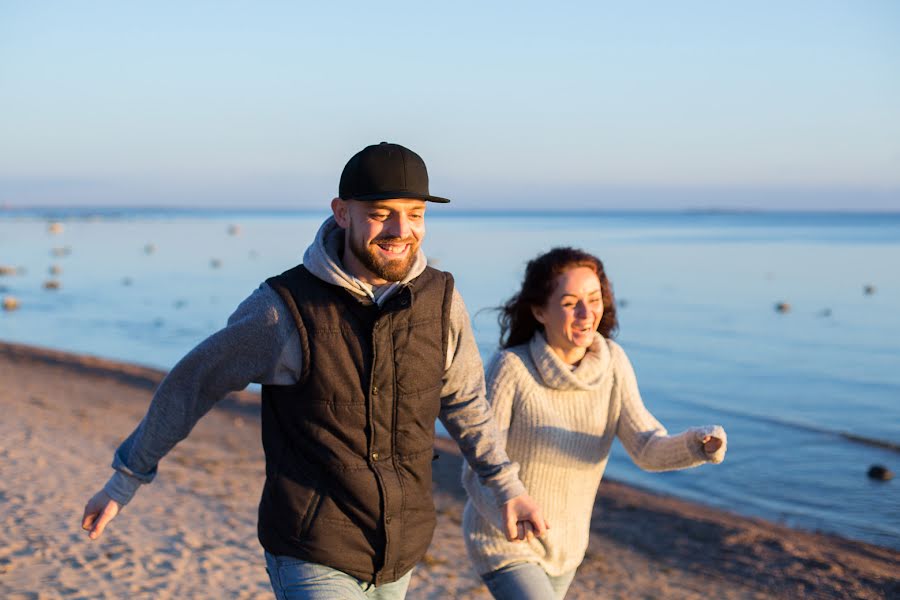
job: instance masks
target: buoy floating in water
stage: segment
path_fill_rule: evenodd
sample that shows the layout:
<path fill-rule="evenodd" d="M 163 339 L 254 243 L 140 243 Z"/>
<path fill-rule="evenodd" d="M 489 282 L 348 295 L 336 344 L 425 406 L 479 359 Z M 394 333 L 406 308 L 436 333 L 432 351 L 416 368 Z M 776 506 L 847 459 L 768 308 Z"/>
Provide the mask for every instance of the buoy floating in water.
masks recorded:
<path fill-rule="evenodd" d="M 863 287 L 864 296 L 865 295 L 872 295 L 876 292 L 876 288 L 873 284 L 868 284 Z"/>
<path fill-rule="evenodd" d="M 890 480 L 894 477 L 894 473 L 886 467 L 882 465 L 872 465 L 867 473 L 869 478 L 882 481 L 886 481 Z"/>

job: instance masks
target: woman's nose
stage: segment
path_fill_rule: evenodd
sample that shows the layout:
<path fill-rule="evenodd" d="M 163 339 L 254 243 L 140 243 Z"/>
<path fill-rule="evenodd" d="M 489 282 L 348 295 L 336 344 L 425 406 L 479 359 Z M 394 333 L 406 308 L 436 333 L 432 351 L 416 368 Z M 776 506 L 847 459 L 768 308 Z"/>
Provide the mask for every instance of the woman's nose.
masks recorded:
<path fill-rule="evenodd" d="M 576 306 L 576 317 L 580 318 L 584 318 L 588 316 L 589 310 L 588 312 L 587 305 L 583 302 L 578 302 Z"/>

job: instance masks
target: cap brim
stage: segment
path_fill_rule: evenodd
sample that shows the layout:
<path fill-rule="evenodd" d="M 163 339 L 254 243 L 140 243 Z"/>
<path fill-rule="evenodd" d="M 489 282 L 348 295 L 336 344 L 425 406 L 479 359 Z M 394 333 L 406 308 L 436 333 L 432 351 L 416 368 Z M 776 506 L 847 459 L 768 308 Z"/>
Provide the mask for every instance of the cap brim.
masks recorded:
<path fill-rule="evenodd" d="M 429 195 L 418 194 L 398 191 L 399 192 L 383 192 L 375 194 L 370 194 L 341 199 L 345 200 L 370 201 L 398 199 L 413 199 L 439 203 L 449 203 L 450 199 Z"/>

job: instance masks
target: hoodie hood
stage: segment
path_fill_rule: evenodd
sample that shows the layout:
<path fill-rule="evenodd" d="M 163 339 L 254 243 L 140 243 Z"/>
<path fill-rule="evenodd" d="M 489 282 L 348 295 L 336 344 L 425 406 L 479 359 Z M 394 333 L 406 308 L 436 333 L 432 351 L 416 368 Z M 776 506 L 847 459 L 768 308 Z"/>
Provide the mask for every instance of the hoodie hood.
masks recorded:
<path fill-rule="evenodd" d="M 331 216 L 326 219 L 320 227 L 313 242 L 307 249 L 303 258 L 303 264 L 313 275 L 327 283 L 344 288 L 362 301 L 374 302 L 380 305 L 398 289 L 422 273 L 427 265 L 427 260 L 420 246 L 409 272 L 402 281 L 389 283 L 375 288 L 345 271 L 341 260 L 344 244 L 344 231 Z"/>

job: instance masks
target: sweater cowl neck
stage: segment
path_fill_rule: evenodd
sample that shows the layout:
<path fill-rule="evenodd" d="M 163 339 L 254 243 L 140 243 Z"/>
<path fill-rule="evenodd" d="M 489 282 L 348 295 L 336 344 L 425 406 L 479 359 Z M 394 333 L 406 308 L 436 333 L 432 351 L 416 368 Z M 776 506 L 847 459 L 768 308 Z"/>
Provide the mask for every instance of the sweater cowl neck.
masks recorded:
<path fill-rule="evenodd" d="M 549 346 L 543 333 L 537 330 L 529 344 L 529 352 L 532 360 L 542 379 L 544 385 L 557 390 L 592 390 L 597 389 L 603 385 L 610 371 L 611 358 L 608 345 L 603 337 L 599 333 L 595 334 L 594 340 L 583 358 L 574 370 L 559 357 Z"/>

